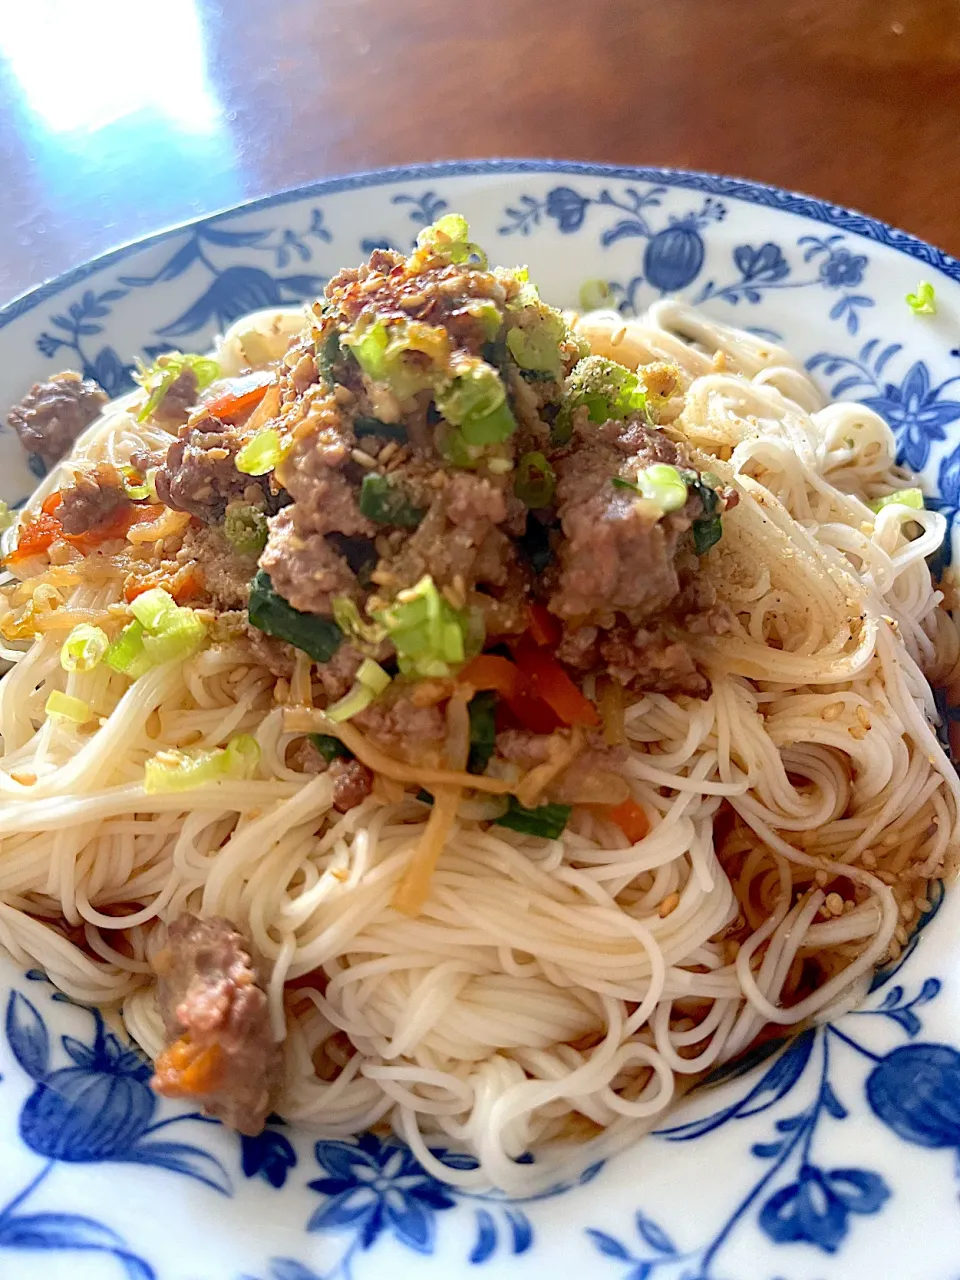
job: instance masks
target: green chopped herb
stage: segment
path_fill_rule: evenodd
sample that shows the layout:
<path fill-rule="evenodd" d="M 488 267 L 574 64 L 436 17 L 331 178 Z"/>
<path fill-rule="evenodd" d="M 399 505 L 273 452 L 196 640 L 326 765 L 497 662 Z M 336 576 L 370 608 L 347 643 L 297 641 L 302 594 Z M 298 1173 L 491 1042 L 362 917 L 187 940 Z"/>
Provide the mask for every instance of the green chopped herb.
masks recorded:
<path fill-rule="evenodd" d="M 190 370 L 194 375 L 198 393 L 213 383 L 221 374 L 220 366 L 216 361 L 203 356 L 173 351 L 160 355 L 152 366 L 146 367 L 138 360 L 134 378 L 147 393 L 147 399 L 138 415 L 138 421 L 145 421 L 156 412 L 170 388 L 185 370 Z"/>
<path fill-rule="evenodd" d="M 337 738 L 331 735 L 310 733 L 307 737 L 320 753 L 328 764 L 333 760 L 337 758 L 349 759 L 353 758 L 353 753 Z"/>
<path fill-rule="evenodd" d="M 710 518 L 695 521 L 692 527 L 695 553 L 699 556 L 704 554 L 719 541 L 722 535 L 722 527 L 721 516 L 717 514 Z"/>
<path fill-rule="evenodd" d="M 553 498 L 556 486 L 555 472 L 542 452 L 531 452 L 523 455 L 519 461 L 514 481 L 514 493 L 529 508 L 534 509 L 543 508 L 549 505 Z"/>
<path fill-rule="evenodd" d="M 468 445 L 477 446 L 499 443 L 510 437 L 516 429 L 516 423 L 507 401 L 504 383 L 496 369 L 482 360 L 467 357 L 460 360 L 450 382 L 438 389 L 435 396 L 437 408 L 447 422 L 460 428 L 461 435 Z"/>
<path fill-rule="evenodd" d="M 334 324 L 317 346 L 316 357 L 317 368 L 321 376 L 328 386 L 332 386 L 335 381 L 333 370 L 335 364 L 342 359 L 343 354 L 340 344 L 340 333 Z"/>
<path fill-rule="evenodd" d="M 915 315 L 934 315 L 937 311 L 934 286 L 929 281 L 920 281 L 916 292 L 907 294 L 905 300 Z"/>
<path fill-rule="evenodd" d="M 232 502 L 227 505 L 224 521 L 224 535 L 238 553 L 258 556 L 266 545 L 268 530 L 265 514 L 261 509 L 251 504 L 239 502 Z"/>
<path fill-rule="evenodd" d="M 362 479 L 359 501 L 360 513 L 377 523 L 393 525 L 404 528 L 416 528 L 425 516 L 425 510 L 414 505 L 403 486 L 376 472 L 367 472 Z"/>
<path fill-rule="evenodd" d="M 588 356 L 577 363 L 565 381 L 560 411 L 554 424 L 553 437 L 554 443 L 561 444 L 568 442 L 572 433 L 572 414 L 583 405 L 587 408 L 590 420 L 599 424 L 613 418 L 620 420 L 635 412 L 645 412 L 647 405 L 646 396 L 635 373 L 614 361 L 598 356 Z"/>
<path fill-rule="evenodd" d="M 254 476 L 261 476 L 273 471 L 286 456 L 290 449 L 292 442 L 285 442 L 275 428 L 268 427 L 256 433 L 237 453 L 235 461 L 236 470 L 243 474 Z"/>
<path fill-rule="evenodd" d="M 559 347 L 566 337 L 568 332 L 566 324 L 558 311 L 539 302 L 526 308 L 519 314 L 517 326 L 509 329 L 506 336 L 507 347 L 520 369 L 540 373 L 552 378 L 559 378 L 563 372 Z"/>
<path fill-rule="evenodd" d="M 417 248 L 445 258 L 454 263 L 469 263 L 484 269 L 488 266 L 487 256 L 479 246 L 469 240 L 469 226 L 465 218 L 461 215 L 453 213 L 442 216 L 436 222 L 420 231 L 417 240 Z"/>
<path fill-rule="evenodd" d="M 532 809 L 524 807 L 511 795 L 508 808 L 505 814 L 495 820 L 494 825 L 503 826 L 515 831 L 548 839 L 557 839 L 563 833 L 571 812 L 571 806 L 560 804 L 544 804 Z"/>
<path fill-rule="evenodd" d="M 306 653 L 317 662 L 329 662 L 343 641 L 343 632 L 331 618 L 298 611 L 274 590 L 270 576 L 260 569 L 252 580 L 248 611 L 249 622 L 264 633 L 285 641 Z"/>
<path fill-rule="evenodd" d="M 469 773 L 483 774 L 494 751 L 496 735 L 495 714 L 495 695 L 491 692 L 476 693 L 470 703 L 468 709 L 470 724 L 470 748 L 467 767 Z"/>
<path fill-rule="evenodd" d="M 469 650 L 478 652 L 483 640 L 468 612 L 455 610 L 439 592 L 430 576 L 425 576 L 412 588 L 401 592 L 388 607 L 373 614 L 375 620 L 383 625 L 397 652 L 400 674 L 419 678 L 450 676 L 451 669 L 466 659 Z"/>
<path fill-rule="evenodd" d="M 372 381 L 385 383 L 402 401 L 425 389 L 432 389 L 446 374 L 449 352 L 449 337 L 443 328 L 405 319 L 391 320 L 389 324 L 379 317 L 361 316 L 351 332 L 341 337 L 341 344 L 349 348 L 363 371 Z"/>
<path fill-rule="evenodd" d="M 895 491 L 871 502 L 869 506 L 874 512 L 878 512 L 885 507 L 892 504 L 898 504 L 906 506 L 912 509 L 922 510 L 924 506 L 924 499 L 922 491 L 918 488 L 908 488 L 899 491 Z"/>

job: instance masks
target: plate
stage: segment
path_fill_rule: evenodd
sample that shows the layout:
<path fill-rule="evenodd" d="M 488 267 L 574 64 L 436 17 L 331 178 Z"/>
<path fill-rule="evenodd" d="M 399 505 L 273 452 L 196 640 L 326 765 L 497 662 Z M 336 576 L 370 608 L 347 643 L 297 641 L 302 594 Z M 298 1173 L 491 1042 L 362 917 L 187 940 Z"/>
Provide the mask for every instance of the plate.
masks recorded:
<path fill-rule="evenodd" d="M 71 1005 L 39 973 L 0 961 L 0 1271 L 6 1280 L 101 1280 L 440 1280 L 593 1277 L 597 1280 L 946 1280 L 960 1270 L 957 1170 L 960 1127 L 960 892 L 929 911 L 896 969 L 878 974 L 867 1003 L 696 1090 L 655 1134 L 611 1162 L 533 1198 L 518 1201 L 446 1188 L 419 1169 L 405 1148 L 370 1134 L 355 1142 L 321 1141 L 276 1124 L 258 1138 L 241 1138 L 151 1094 L 148 1066 L 115 1036 L 95 1010 Z M 780 190 L 707 174 L 526 160 L 426 166 L 343 178 L 279 194 L 126 246 L 39 287 L 0 310 L 0 403 L 12 405 L 35 379 L 66 367 L 81 368 L 114 395 L 128 388 L 134 359 L 176 347 L 203 351 L 215 333 L 247 311 L 313 296 L 335 270 L 381 246 L 410 247 L 419 229 L 446 211 L 462 211 L 495 262 L 526 262 L 548 301 L 571 306 L 586 279 L 608 279 L 624 312 L 673 294 L 703 306 L 711 315 L 788 345 L 832 396 L 862 400 L 885 416 L 897 435 L 901 460 L 922 472 L 930 500 L 953 522 L 960 500 L 960 264 L 934 248 L 859 214 Z M 20 503 L 41 475 L 6 429 L 0 433 L 0 497 Z M 904 301 L 922 277 L 936 285 L 938 315 L 915 317 Z"/>

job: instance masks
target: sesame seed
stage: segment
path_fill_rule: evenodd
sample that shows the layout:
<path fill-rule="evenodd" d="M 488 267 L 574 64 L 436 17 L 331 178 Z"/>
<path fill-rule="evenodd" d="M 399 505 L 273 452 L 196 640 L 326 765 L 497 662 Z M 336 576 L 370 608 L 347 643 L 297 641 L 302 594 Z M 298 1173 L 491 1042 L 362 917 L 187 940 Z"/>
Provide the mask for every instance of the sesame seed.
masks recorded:
<path fill-rule="evenodd" d="M 381 450 L 379 454 L 379 460 L 382 465 L 386 463 L 399 451 L 399 446 L 396 441 L 389 441 Z"/>
<path fill-rule="evenodd" d="M 859 726 L 849 726 L 847 730 L 850 736 L 859 741 L 864 739 L 866 735 L 865 730 Z"/>
<path fill-rule="evenodd" d="M 842 914 L 843 910 L 843 900 L 840 894 L 836 892 L 831 892 L 827 896 L 823 905 L 833 916 L 838 916 Z"/>
<path fill-rule="evenodd" d="M 609 340 L 611 346 L 616 347 L 621 344 L 627 331 L 626 326 L 622 326 L 611 335 Z"/>
<path fill-rule="evenodd" d="M 875 854 L 869 849 L 863 851 L 860 860 L 863 866 L 869 869 L 875 868 L 877 864 L 877 859 Z"/>
<path fill-rule="evenodd" d="M 351 458 L 360 465 L 368 470 L 376 468 L 377 464 L 377 460 L 368 453 L 358 448 L 351 449 Z"/>
<path fill-rule="evenodd" d="M 821 718 L 825 721 L 832 722 L 839 718 L 843 711 L 843 703 L 839 702 L 834 702 L 825 707 L 821 712 Z"/>
<path fill-rule="evenodd" d="M 860 524 L 860 528 L 861 532 L 868 536 L 872 535 L 874 531 L 874 526 L 873 522 L 864 520 Z"/>
<path fill-rule="evenodd" d="M 680 899 L 680 894 L 675 891 L 667 896 L 660 904 L 658 909 L 658 913 L 661 918 L 665 918 L 675 910 L 679 903 Z"/>
<path fill-rule="evenodd" d="M 859 703 L 856 708 L 856 715 L 859 722 L 863 728 L 868 730 L 872 727 L 866 707 Z"/>
<path fill-rule="evenodd" d="M 814 878 L 817 884 L 822 887 L 825 886 L 828 880 L 828 874 L 825 870 L 821 869 L 815 872 Z"/>

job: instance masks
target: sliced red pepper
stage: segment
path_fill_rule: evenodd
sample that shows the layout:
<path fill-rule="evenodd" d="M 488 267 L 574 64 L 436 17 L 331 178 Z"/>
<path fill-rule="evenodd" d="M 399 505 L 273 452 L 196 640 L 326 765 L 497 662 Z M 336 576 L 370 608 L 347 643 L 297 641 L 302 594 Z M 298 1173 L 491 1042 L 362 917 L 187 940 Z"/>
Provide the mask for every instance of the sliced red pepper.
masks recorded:
<path fill-rule="evenodd" d="M 565 725 L 574 726 L 594 727 L 600 724 L 600 717 L 596 707 L 575 685 L 556 658 L 548 651 L 535 645 L 529 637 L 523 636 L 514 649 L 515 660 L 520 671 L 527 679 L 531 694 L 546 703 Z"/>
<path fill-rule="evenodd" d="M 537 646 L 554 648 L 558 644 L 562 634 L 562 630 L 559 620 L 549 613 L 545 606 L 535 602 L 530 609 L 528 629 L 528 633 Z"/>
<path fill-rule="evenodd" d="M 615 823 L 632 843 L 636 843 L 644 838 L 650 830 L 649 820 L 643 808 L 630 797 L 616 806 L 606 808 L 605 815 L 609 820 Z"/>
<path fill-rule="evenodd" d="M 233 380 L 230 391 L 224 393 L 212 400 L 204 402 L 204 407 L 207 412 L 218 419 L 230 421 L 252 410 L 259 404 L 275 381 L 275 374 L 268 371 L 257 371 Z"/>

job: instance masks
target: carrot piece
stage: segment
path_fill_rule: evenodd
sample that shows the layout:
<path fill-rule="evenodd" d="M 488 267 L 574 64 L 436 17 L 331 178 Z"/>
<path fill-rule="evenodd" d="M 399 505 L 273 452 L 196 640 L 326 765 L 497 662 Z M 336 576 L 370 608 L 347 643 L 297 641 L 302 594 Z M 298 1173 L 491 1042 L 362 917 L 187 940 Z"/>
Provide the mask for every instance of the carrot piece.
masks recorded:
<path fill-rule="evenodd" d="M 648 834 L 650 827 L 649 821 L 643 808 L 630 797 L 619 804 L 605 809 L 605 816 L 619 827 L 624 834 L 632 843 L 636 843 L 644 838 Z"/>
<path fill-rule="evenodd" d="M 572 726 L 594 727 L 600 724 L 600 717 L 596 707 L 576 686 L 556 658 L 543 648 L 539 648 L 527 637 L 523 637 L 515 647 L 514 654 L 518 669 L 527 678 L 531 694 L 546 703 L 565 725 Z"/>
<path fill-rule="evenodd" d="M 554 648 L 558 643 L 561 637 L 562 631 L 559 621 L 542 605 L 534 602 L 530 609 L 530 621 L 528 627 L 528 633 L 537 646 Z"/>
<path fill-rule="evenodd" d="M 232 420 L 253 409 L 259 404 L 275 381 L 275 374 L 268 371 L 258 371 L 233 380 L 230 391 L 204 403 L 203 408 L 211 415 L 222 420 Z"/>
<path fill-rule="evenodd" d="M 520 677 L 517 667 L 507 658 L 492 654 L 480 654 L 471 660 L 459 673 L 458 682 L 471 685 L 475 690 L 492 690 L 507 698 L 513 697 L 517 690 Z"/>

